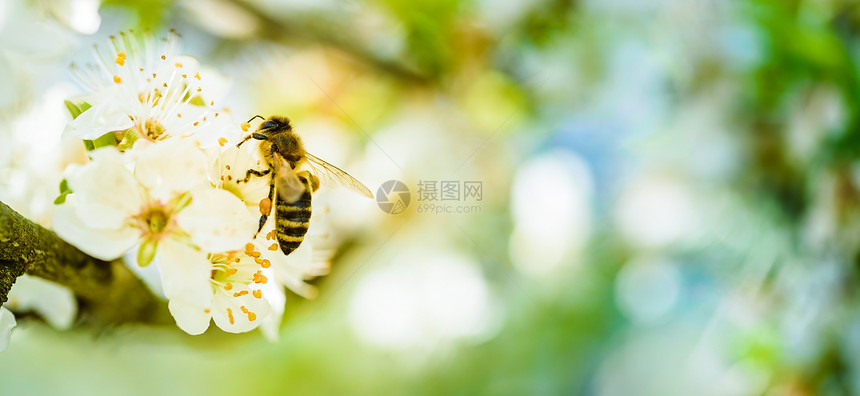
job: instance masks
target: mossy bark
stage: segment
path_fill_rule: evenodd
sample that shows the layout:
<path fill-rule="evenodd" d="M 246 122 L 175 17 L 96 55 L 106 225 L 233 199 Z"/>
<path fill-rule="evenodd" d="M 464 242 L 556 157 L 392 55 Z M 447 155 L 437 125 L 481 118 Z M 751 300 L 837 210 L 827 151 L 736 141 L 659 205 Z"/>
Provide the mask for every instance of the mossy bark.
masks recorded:
<path fill-rule="evenodd" d="M 144 284 L 120 262 L 106 262 L 89 256 L 61 239 L 54 233 L 25 218 L 0 201 L 0 304 L 7 300 L 9 291 L 16 278 L 25 273 L 46 279 L 70 288 L 82 302 L 81 311 L 95 321 L 107 324 L 126 322 L 151 322 L 163 316 L 163 306 Z"/>

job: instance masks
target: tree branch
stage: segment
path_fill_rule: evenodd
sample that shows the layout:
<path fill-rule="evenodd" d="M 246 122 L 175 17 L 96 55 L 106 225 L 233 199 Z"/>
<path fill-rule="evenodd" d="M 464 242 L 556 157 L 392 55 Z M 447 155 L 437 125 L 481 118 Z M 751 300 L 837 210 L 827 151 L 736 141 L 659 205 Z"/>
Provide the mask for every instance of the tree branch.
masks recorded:
<path fill-rule="evenodd" d="M 44 278 L 70 288 L 82 301 L 82 310 L 91 312 L 105 323 L 138 322 L 152 322 L 163 312 L 163 306 L 144 284 L 120 262 L 105 262 L 89 256 L 62 240 L 54 233 L 25 218 L 0 201 L 0 305 L 7 300 L 9 291 L 16 278 L 25 273 Z"/>

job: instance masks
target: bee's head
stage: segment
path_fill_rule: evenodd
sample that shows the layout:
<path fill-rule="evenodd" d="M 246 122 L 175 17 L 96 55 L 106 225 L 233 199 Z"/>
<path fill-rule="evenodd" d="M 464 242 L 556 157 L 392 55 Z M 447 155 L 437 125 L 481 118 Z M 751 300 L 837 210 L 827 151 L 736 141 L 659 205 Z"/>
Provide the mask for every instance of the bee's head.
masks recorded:
<path fill-rule="evenodd" d="M 239 143 L 239 146 L 246 141 L 251 138 L 258 140 L 270 140 L 275 136 L 286 133 L 287 134 L 292 131 L 292 127 L 290 121 L 287 117 L 279 116 L 272 116 L 263 121 L 251 135 L 246 137 L 243 141 Z M 255 118 L 261 118 L 263 117 L 258 115 L 248 121 L 250 123 Z"/>

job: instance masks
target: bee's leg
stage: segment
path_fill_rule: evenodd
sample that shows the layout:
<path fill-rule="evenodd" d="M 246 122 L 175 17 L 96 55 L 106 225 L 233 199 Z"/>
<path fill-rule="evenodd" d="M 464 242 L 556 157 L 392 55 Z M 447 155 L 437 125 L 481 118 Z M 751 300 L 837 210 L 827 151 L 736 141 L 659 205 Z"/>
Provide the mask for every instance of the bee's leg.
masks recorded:
<path fill-rule="evenodd" d="M 261 177 L 267 175 L 273 170 L 270 168 L 263 171 L 259 171 L 252 169 L 247 170 L 246 174 L 244 179 L 237 180 L 237 183 L 247 183 L 253 175 L 254 176 Z"/>
<path fill-rule="evenodd" d="M 273 197 L 274 199 L 274 183 L 269 185 L 268 202 L 268 210 L 263 210 L 261 207 L 261 212 L 262 214 L 259 220 L 259 224 L 258 229 L 254 236 L 255 239 L 266 223 L 268 216 L 271 212 L 272 208 L 274 205 Z"/>

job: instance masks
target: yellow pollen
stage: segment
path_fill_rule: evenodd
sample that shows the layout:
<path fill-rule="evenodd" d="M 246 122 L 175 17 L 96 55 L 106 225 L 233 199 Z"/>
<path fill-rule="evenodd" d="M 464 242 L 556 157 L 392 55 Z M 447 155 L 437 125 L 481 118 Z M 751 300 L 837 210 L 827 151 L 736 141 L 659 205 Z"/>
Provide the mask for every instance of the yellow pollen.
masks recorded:
<path fill-rule="evenodd" d="M 139 71 L 142 72 L 144 71 L 144 68 L 139 68 Z"/>
<path fill-rule="evenodd" d="M 241 306 L 240 307 L 240 308 L 242 312 L 247 314 L 250 311 L 246 308 L 247 307 L 243 305 Z"/>
<path fill-rule="evenodd" d="M 122 80 L 119 76 L 115 75 L 113 78 L 113 81 L 118 84 L 122 82 Z"/>
<path fill-rule="evenodd" d="M 267 234 L 267 238 L 270 239 L 274 239 L 276 236 L 276 230 L 274 229 Z"/>
<path fill-rule="evenodd" d="M 224 137 L 220 137 L 218 140 L 220 146 L 224 146 L 227 142 L 227 139 Z"/>
<path fill-rule="evenodd" d="M 179 113 L 177 113 L 177 115 L 180 119 L 181 118 L 181 114 Z"/>
<path fill-rule="evenodd" d="M 250 251 L 252 252 L 248 252 L 248 255 L 255 258 L 260 257 L 260 252 L 256 251 Z"/>
<path fill-rule="evenodd" d="M 226 310 L 227 312 L 229 321 L 231 325 L 234 324 L 234 319 L 232 311 L 230 308 L 227 308 Z"/>
<path fill-rule="evenodd" d="M 187 74 L 182 74 L 182 78 L 187 78 Z"/>
<path fill-rule="evenodd" d="M 219 114 L 217 111 L 215 114 L 215 116 L 216 118 Z"/>
<path fill-rule="evenodd" d="M 183 67 L 182 63 L 178 62 L 176 62 L 175 65 L 175 67 L 179 68 Z"/>
<path fill-rule="evenodd" d="M 260 264 L 262 264 L 263 260 L 259 258 L 256 258 L 254 259 L 255 263 Z"/>
<path fill-rule="evenodd" d="M 239 297 L 248 294 L 248 292 L 247 290 L 244 290 L 237 292 L 232 295 L 235 297 Z"/>
<path fill-rule="evenodd" d="M 250 126 L 250 124 L 248 123 L 242 123 L 241 125 L 241 129 L 245 132 L 247 132 L 249 130 Z"/>
<path fill-rule="evenodd" d="M 261 290 L 257 289 L 258 290 L 253 290 L 252 295 L 256 298 L 262 298 L 262 294 Z"/>
<path fill-rule="evenodd" d="M 227 276 L 231 276 L 237 273 L 238 271 L 238 269 L 236 268 L 231 268 L 227 270 L 226 273 Z"/>
<path fill-rule="evenodd" d="M 264 259 L 262 263 L 261 262 L 261 267 L 264 268 L 269 268 L 271 266 L 271 262 L 267 259 Z"/>
<path fill-rule="evenodd" d="M 253 251 L 254 249 L 254 245 L 251 243 L 247 243 L 245 246 L 245 250 L 249 251 Z"/>
<path fill-rule="evenodd" d="M 268 250 L 272 251 L 276 251 L 278 249 L 278 245 L 277 243 L 273 243 L 273 244 L 269 246 Z"/>
<path fill-rule="evenodd" d="M 195 122 L 194 121 L 193 126 L 197 126 L 199 123 L 200 122 Z"/>
<path fill-rule="evenodd" d="M 230 165 L 225 165 L 226 170 L 230 170 L 231 169 Z"/>
<path fill-rule="evenodd" d="M 115 62 L 116 63 L 121 66 L 124 66 L 125 60 L 125 58 L 116 57 Z"/>
<path fill-rule="evenodd" d="M 199 73 L 196 72 L 194 76 L 194 78 L 199 79 L 197 80 L 201 80 L 201 78 L 199 74 Z"/>
<path fill-rule="evenodd" d="M 212 311 L 208 308 L 206 308 L 205 310 L 204 308 L 204 313 L 208 314 Z"/>
<path fill-rule="evenodd" d="M 240 258 L 236 257 L 238 258 L 235 258 L 235 262 L 237 262 L 237 263 L 241 261 Z"/>
<path fill-rule="evenodd" d="M 163 83 L 163 87 L 167 88 L 169 86 L 165 83 Z"/>
<path fill-rule="evenodd" d="M 210 101 L 210 106 L 214 106 L 214 100 L 212 101 Z"/>
<path fill-rule="evenodd" d="M 256 283 L 265 283 L 267 282 L 267 278 L 261 273 L 261 270 L 258 270 L 257 272 L 253 274 L 253 281 Z"/>
<path fill-rule="evenodd" d="M 233 286 L 232 285 L 231 283 L 227 283 L 224 285 L 224 289 L 227 290 L 231 290 Z"/>
<path fill-rule="evenodd" d="M 117 58 L 126 59 L 127 57 L 127 55 L 122 51 L 121 51 L 117 53 Z"/>
<path fill-rule="evenodd" d="M 166 56 L 164 55 L 162 55 L 161 58 L 162 60 L 166 60 Z"/>
<path fill-rule="evenodd" d="M 158 75 L 156 73 L 152 73 L 152 77 L 154 78 Z"/>
<path fill-rule="evenodd" d="M 254 321 L 256 318 L 256 314 L 253 312 L 249 312 L 247 313 L 248 317 L 249 322 L 250 321 Z"/>
<path fill-rule="evenodd" d="M 201 92 L 202 90 L 201 86 L 200 88 L 199 86 L 196 90 L 198 91 L 196 92 Z"/>

